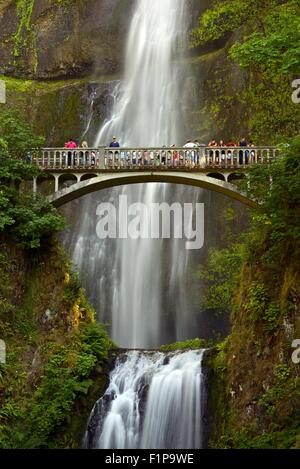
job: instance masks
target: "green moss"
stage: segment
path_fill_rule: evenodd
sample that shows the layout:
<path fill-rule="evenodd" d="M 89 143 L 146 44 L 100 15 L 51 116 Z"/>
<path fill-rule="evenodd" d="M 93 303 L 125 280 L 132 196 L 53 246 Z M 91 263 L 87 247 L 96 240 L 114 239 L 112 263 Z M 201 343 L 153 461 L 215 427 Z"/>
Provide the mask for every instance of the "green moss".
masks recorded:
<path fill-rule="evenodd" d="M 264 314 L 264 319 L 266 324 L 264 326 L 264 330 L 274 333 L 274 332 L 278 331 L 278 326 L 281 313 L 280 304 L 277 302 L 271 302 L 268 306 Z"/>
<path fill-rule="evenodd" d="M 19 92 L 24 93 L 32 91 L 35 87 L 35 82 L 32 80 L 28 80 L 12 78 L 13 77 L 7 77 L 3 75 L 0 75 L 0 79 L 4 81 L 5 81 L 7 91 L 15 91 Z"/>
<path fill-rule="evenodd" d="M 206 365 L 210 367 L 213 371 L 210 381 L 209 406 L 211 417 L 211 435 L 209 444 L 210 448 L 241 449 L 281 449 L 296 448 L 298 444 L 300 425 L 298 407 L 300 395 L 299 378 L 295 374 L 295 369 L 290 368 L 286 365 L 275 365 L 273 383 L 265 393 L 261 393 L 260 384 L 267 376 L 259 376 L 258 368 L 254 370 L 255 380 L 252 385 L 255 390 L 255 396 L 252 402 L 243 395 L 248 387 L 247 382 L 247 373 L 236 351 L 232 356 L 234 338 L 230 336 L 227 342 L 227 350 L 222 350 L 210 357 Z M 234 356 L 239 370 L 236 370 L 240 389 L 236 385 L 236 378 L 233 373 L 233 363 L 229 364 L 229 359 Z M 246 418 L 245 412 L 247 407 L 250 413 Z M 259 394 L 261 398 L 257 401 Z"/>
<path fill-rule="evenodd" d="M 233 329 L 229 337 L 215 348 L 215 352 L 209 359 L 207 365 L 212 369 L 213 373 L 210 383 L 210 409 L 212 417 L 210 447 L 217 448 L 292 448 L 298 445 L 300 422 L 299 406 L 300 398 L 300 382 L 299 367 L 291 362 L 292 351 L 290 342 L 283 332 L 283 317 L 288 318 L 294 325 L 294 336 L 298 337 L 300 331 L 299 325 L 294 318 L 295 306 L 298 311 L 300 297 L 296 293 L 297 277 L 289 284 L 294 296 L 294 309 L 289 308 L 283 303 L 271 299 L 280 296 L 282 291 L 269 287 L 268 269 L 262 274 L 256 264 L 255 269 L 243 268 L 243 274 L 241 278 L 241 291 L 234 301 L 240 301 L 239 307 L 233 318 Z M 251 282 L 251 276 L 260 277 L 260 282 Z"/>
<path fill-rule="evenodd" d="M 35 91 L 41 93 L 45 93 L 57 91 L 71 86 L 83 84 L 87 83 L 89 81 L 87 78 L 83 79 L 54 80 L 48 81 L 44 81 L 21 79 L 3 75 L 0 75 L 0 79 L 5 81 L 7 89 L 11 91 L 18 91 L 24 93 Z"/>
<path fill-rule="evenodd" d="M 72 129 L 72 133 L 79 136 L 82 130 L 80 117 L 82 113 L 82 95 L 85 90 L 87 80 L 75 80 L 41 82 L 33 80 L 24 80 L 1 76 L 1 79 L 5 80 L 7 91 L 7 107 L 18 110 L 25 118 L 30 120 L 32 126 L 36 132 L 42 135 L 52 135 L 52 145 L 63 145 L 66 139 L 70 138 L 70 129 Z"/>
<path fill-rule="evenodd" d="M 16 0 L 17 15 L 19 19 L 19 25 L 17 31 L 13 37 L 13 41 L 14 45 L 13 50 L 13 56 L 16 58 L 20 56 L 22 49 L 32 42 L 31 22 L 31 18 L 35 0 Z"/>
<path fill-rule="evenodd" d="M 192 350 L 206 348 L 209 346 L 207 341 L 203 339 L 195 338 L 197 339 L 188 340 L 184 342 L 178 342 L 173 344 L 165 345 L 161 346 L 160 349 L 162 351 L 166 351 L 187 350 Z"/>
<path fill-rule="evenodd" d="M 300 106 L 294 104 L 291 99 L 292 91 L 291 84 L 299 67 L 299 3 L 292 0 L 283 2 L 272 0 L 261 2 L 253 0 L 214 2 L 199 20 L 200 28 L 194 32 L 194 39 L 199 43 L 205 43 L 232 31 L 237 33 L 228 40 L 224 48 L 199 57 L 193 57 L 190 61 L 191 66 L 198 70 L 203 84 L 200 103 L 203 110 L 201 120 L 209 124 L 210 128 L 200 126 L 205 138 L 230 139 L 240 139 L 243 135 L 260 145 L 281 143 L 298 134 L 298 124 L 300 117 Z M 253 22 L 254 16 L 259 19 Z M 197 126 L 191 124 L 196 131 Z"/>
<path fill-rule="evenodd" d="M 213 372 L 210 384 L 210 412 L 212 416 L 210 446 L 216 448 L 295 448 L 299 446 L 300 412 L 300 367 L 292 362 L 292 340 L 300 336 L 299 246 L 300 234 L 298 229 L 299 223 L 299 159 L 300 143 L 299 138 L 294 138 L 284 156 L 271 167 L 274 174 L 273 184 L 266 195 L 266 182 L 270 175 L 270 166 L 266 172 L 260 167 L 251 179 L 254 193 L 261 194 L 261 210 L 253 216 L 251 230 L 243 236 L 245 252 L 239 274 L 239 280 L 231 297 L 231 308 L 232 330 L 226 341 L 216 347 L 216 351 L 208 363 Z M 226 273 L 219 270 L 221 283 L 228 278 Z M 226 264 L 221 251 L 218 263 L 222 266 Z"/>
<path fill-rule="evenodd" d="M 248 300 L 245 306 L 245 312 L 250 320 L 250 321 L 255 322 L 262 317 L 266 309 L 268 302 L 268 296 L 264 285 L 257 282 L 252 282 L 248 290 L 247 294 Z"/>
<path fill-rule="evenodd" d="M 91 399 L 100 396 L 106 383 L 106 376 L 103 372 L 109 351 L 113 345 L 103 327 L 95 322 L 93 310 L 88 303 L 76 277 L 69 273 L 70 266 L 64 254 L 55 244 L 49 247 L 48 251 L 37 255 L 33 261 L 24 257 L 24 251 L 13 249 L 7 242 L 3 242 L 4 251 L 1 256 L 0 269 L 1 278 L 5 280 L 0 289 L 0 297 L 4 298 L 9 308 L 10 314 L 3 303 L 0 312 L 1 336 L 7 343 L 7 364 L 0 367 L 0 448 L 9 448 L 78 447 L 80 443 L 79 422 L 82 430 L 92 406 Z M 63 427 L 69 441 L 57 437 Z M 77 424 L 68 427 L 73 413 Z M 17 265 L 17 275 L 14 274 Z"/>
<path fill-rule="evenodd" d="M 248 19 L 251 14 L 257 14 L 256 2 L 252 0 L 244 1 L 246 0 L 225 0 L 222 2 L 214 2 L 211 7 L 212 8 L 207 9 L 199 19 L 199 26 L 193 30 L 191 34 L 191 41 L 194 46 L 205 44 L 208 41 L 219 39 L 229 32 L 234 32 Z"/>
<path fill-rule="evenodd" d="M 223 447 L 228 449 L 233 447 L 237 449 L 297 449 L 297 439 L 299 436 L 299 431 L 300 429 L 299 424 L 294 425 L 291 421 L 291 427 L 282 430 L 275 425 L 273 427 L 270 431 L 264 432 L 260 435 L 256 435 L 255 429 L 253 425 L 250 425 L 239 430 L 239 432 L 227 439 L 223 437 Z"/>
<path fill-rule="evenodd" d="M 108 375 L 109 369 L 105 366 L 102 368 L 98 365 L 91 377 L 92 383 L 87 394 L 82 394 L 78 396 L 70 413 L 65 420 L 65 421 L 55 433 L 48 443 L 48 447 L 52 448 L 77 449 L 81 446 L 89 416 L 95 403 L 105 392 L 108 386 Z"/>
<path fill-rule="evenodd" d="M 55 0 L 55 2 L 58 6 L 62 7 L 63 5 L 63 7 L 67 7 L 72 1 L 73 0 Z"/>
<path fill-rule="evenodd" d="M 299 420 L 299 417 L 294 405 L 298 405 L 298 401 L 300 397 L 300 377 L 294 375 L 292 370 L 287 364 L 277 364 L 274 370 L 273 384 L 271 386 L 264 394 L 259 401 L 259 405 L 263 406 L 266 410 L 267 414 L 275 420 L 279 422 L 284 416 L 284 419 L 290 418 L 291 422 Z M 288 406 L 285 405 L 288 401 Z"/>

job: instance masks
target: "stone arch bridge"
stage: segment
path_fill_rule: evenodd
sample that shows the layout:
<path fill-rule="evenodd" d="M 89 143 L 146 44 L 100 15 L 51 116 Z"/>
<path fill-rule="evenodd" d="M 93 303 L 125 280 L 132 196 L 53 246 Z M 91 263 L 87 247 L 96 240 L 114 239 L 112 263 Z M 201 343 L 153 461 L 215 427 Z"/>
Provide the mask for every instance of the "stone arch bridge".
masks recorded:
<path fill-rule="evenodd" d="M 194 148 L 93 148 L 75 149 L 45 148 L 38 152 L 31 152 L 29 156 L 32 163 L 37 164 L 43 172 L 42 176 L 33 180 L 33 191 L 38 193 L 44 181 L 49 181 L 52 188 L 49 197 L 54 206 L 59 207 L 84 195 L 103 189 L 121 185 L 155 182 L 190 185 L 218 192 L 241 202 L 250 207 L 257 207 L 257 202 L 251 199 L 244 193 L 239 190 L 235 184 L 238 179 L 245 178 L 247 171 L 252 164 L 270 164 L 279 154 L 279 149 L 274 147 L 201 147 Z"/>

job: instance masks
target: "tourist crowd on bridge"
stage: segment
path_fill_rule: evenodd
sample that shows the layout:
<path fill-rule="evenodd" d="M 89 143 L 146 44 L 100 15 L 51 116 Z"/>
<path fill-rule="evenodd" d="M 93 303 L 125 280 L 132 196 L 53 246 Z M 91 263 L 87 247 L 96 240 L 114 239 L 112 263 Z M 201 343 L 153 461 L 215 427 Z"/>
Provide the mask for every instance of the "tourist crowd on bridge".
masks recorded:
<path fill-rule="evenodd" d="M 105 159 L 105 166 L 125 166 L 129 164 L 137 165 L 141 166 L 145 165 L 158 166 L 181 166 L 193 167 L 201 165 L 201 158 L 205 157 L 205 165 L 214 166 L 228 166 L 237 164 L 242 165 L 248 164 L 260 158 L 257 154 L 254 143 L 243 138 L 238 142 L 231 140 L 226 143 L 222 140 L 218 142 L 215 140 L 210 141 L 208 145 L 200 143 L 198 140 L 187 140 L 185 144 L 180 148 L 173 144 L 168 147 L 164 145 L 159 149 L 126 149 L 122 150 L 120 143 L 114 136 L 109 145 L 110 151 L 106 152 Z M 67 167 L 82 166 L 98 167 L 100 163 L 100 157 L 99 150 L 95 148 L 90 148 L 88 143 L 85 139 L 79 145 L 74 139 L 70 138 L 64 145 L 66 152 L 62 152 L 62 164 Z M 32 157 L 31 152 L 28 152 L 26 157 L 28 162 L 32 162 Z"/>
<path fill-rule="evenodd" d="M 187 140 L 185 144 L 184 144 L 182 148 L 194 148 L 201 147 L 222 148 L 234 148 L 238 147 L 242 148 L 245 147 L 254 148 L 255 146 L 252 140 L 247 141 L 244 137 L 239 142 L 232 139 L 226 143 L 223 139 L 218 142 L 217 140 L 211 140 L 208 145 L 199 143 L 199 140 Z M 65 144 L 65 149 L 77 149 L 79 148 L 84 149 L 88 149 L 90 148 L 86 140 L 82 141 L 80 145 L 74 140 L 70 139 Z M 109 145 L 109 148 L 120 148 L 121 146 L 119 142 L 116 137 L 114 137 Z M 172 144 L 169 148 L 176 148 L 176 144 Z M 165 144 L 162 148 L 168 148 Z"/>
<path fill-rule="evenodd" d="M 184 155 L 174 143 L 168 147 L 165 144 L 160 150 L 152 151 L 153 150 L 132 151 L 131 162 L 135 165 L 153 164 L 166 166 L 164 165 L 182 166 L 184 159 L 184 164 L 191 166 L 196 166 L 200 164 L 201 153 L 200 149 L 206 149 L 207 145 L 201 143 L 197 140 L 187 140 L 182 148 L 188 150 Z M 226 142 L 222 140 L 218 141 L 212 139 L 207 146 L 212 149 L 208 153 L 211 164 L 224 165 L 232 161 L 234 155 L 232 149 L 239 148 L 235 156 L 240 165 L 249 163 L 250 158 L 255 158 L 256 154 L 253 141 L 242 138 L 239 142 L 232 140 Z M 88 156 L 90 165 L 94 166 L 99 164 L 97 149 L 89 149 L 88 141 L 83 140 L 79 146 L 75 140 L 71 139 L 64 145 L 66 149 L 75 150 L 73 149 L 86 150 L 86 152 L 80 152 L 80 164 L 87 164 L 86 156 Z M 110 154 L 111 160 L 113 155 L 118 161 L 119 157 L 123 164 L 126 159 L 129 160 L 129 151 L 122 151 L 120 143 L 114 135 L 108 147 L 116 150 L 120 149 L 120 151 L 115 151 Z M 71 152 L 68 155 L 68 166 L 71 166 Z"/>

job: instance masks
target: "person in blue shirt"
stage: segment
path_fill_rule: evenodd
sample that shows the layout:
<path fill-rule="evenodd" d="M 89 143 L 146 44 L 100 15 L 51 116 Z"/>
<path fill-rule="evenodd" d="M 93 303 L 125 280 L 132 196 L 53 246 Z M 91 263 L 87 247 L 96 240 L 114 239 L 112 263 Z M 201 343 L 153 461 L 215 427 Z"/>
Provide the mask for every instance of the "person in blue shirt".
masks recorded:
<path fill-rule="evenodd" d="M 119 148 L 120 146 L 119 142 L 117 141 L 116 137 L 113 137 L 113 139 L 111 143 L 110 144 L 110 148 Z"/>
<path fill-rule="evenodd" d="M 245 154 L 245 161 L 244 158 L 244 153 L 245 152 L 241 151 L 239 153 L 239 164 L 242 165 L 245 163 L 246 164 L 248 164 L 249 158 L 249 151 L 246 151 Z M 247 141 L 244 137 L 240 142 L 240 146 L 241 148 L 249 146 L 248 145 Z"/>

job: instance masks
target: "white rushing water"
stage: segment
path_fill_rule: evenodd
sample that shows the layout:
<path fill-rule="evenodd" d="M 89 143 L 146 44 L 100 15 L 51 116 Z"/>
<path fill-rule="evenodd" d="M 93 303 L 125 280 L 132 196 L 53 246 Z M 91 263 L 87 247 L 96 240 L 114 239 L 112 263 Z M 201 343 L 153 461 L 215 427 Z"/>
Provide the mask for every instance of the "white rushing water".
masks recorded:
<path fill-rule="evenodd" d="M 124 83 L 118 89 L 119 97 L 112 110 L 112 116 L 104 125 L 97 136 L 96 143 L 106 145 L 115 134 L 124 147 L 159 146 L 175 144 L 180 145 L 183 136 L 181 129 L 181 102 L 182 90 L 180 78 L 184 73 L 173 59 L 179 56 L 179 49 L 184 46 L 187 25 L 186 16 L 186 2 L 182 0 L 139 0 L 136 4 L 135 10 L 130 26 L 126 52 Z M 119 280 L 115 286 L 112 303 L 112 335 L 122 346 L 151 348 L 158 344 L 160 320 L 163 311 L 162 298 L 163 293 L 162 270 L 162 252 L 164 244 L 162 240 L 143 240 L 120 240 L 117 247 L 115 269 L 119 274 Z M 134 188 L 124 187 L 121 192 L 128 197 L 129 203 L 140 202 L 148 205 L 152 202 L 170 201 L 170 186 L 155 184 L 147 184 Z M 180 276 L 186 268 L 188 253 L 183 254 L 185 258 L 179 263 L 177 253 L 170 259 L 173 265 L 172 277 Z M 182 188 L 177 188 L 174 200 L 182 200 Z M 179 245 L 175 242 L 174 247 Z"/>
<path fill-rule="evenodd" d="M 143 352 L 133 351 L 119 357 L 115 367 L 110 376 L 110 384 L 104 396 L 96 403 L 90 417 L 85 438 L 85 446 L 89 448 L 117 449 L 201 449 L 203 445 L 203 411 L 205 404 L 205 389 L 202 365 L 203 351 L 174 352 L 166 354 L 159 352 Z"/>

